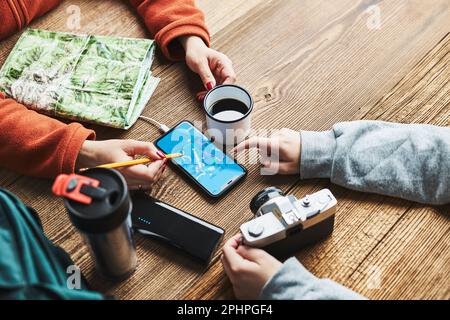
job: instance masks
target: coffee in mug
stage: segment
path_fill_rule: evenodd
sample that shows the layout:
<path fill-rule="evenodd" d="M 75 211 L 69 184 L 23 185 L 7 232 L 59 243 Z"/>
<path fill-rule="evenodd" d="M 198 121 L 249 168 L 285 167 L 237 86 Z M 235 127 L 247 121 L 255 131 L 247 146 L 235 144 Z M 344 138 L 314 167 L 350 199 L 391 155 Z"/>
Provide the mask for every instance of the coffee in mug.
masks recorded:
<path fill-rule="evenodd" d="M 253 100 L 250 94 L 243 88 L 236 85 L 220 85 L 209 91 L 205 97 L 203 102 L 205 111 L 207 116 L 207 123 L 208 133 L 217 143 L 230 146 L 238 144 L 248 136 L 251 128 L 251 114 L 253 107 Z"/>

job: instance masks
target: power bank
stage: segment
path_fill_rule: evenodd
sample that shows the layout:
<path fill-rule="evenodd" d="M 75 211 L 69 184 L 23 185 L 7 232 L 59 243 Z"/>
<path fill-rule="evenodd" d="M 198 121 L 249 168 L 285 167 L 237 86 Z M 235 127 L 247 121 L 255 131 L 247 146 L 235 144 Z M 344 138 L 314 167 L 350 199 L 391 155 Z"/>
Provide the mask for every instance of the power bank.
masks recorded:
<path fill-rule="evenodd" d="M 151 236 L 162 240 L 180 249 L 207 264 L 210 260 L 225 234 L 223 229 L 207 222 L 188 213 L 156 199 L 142 192 L 138 192 L 131 195 L 133 206 L 131 217 L 133 228 L 142 234 Z"/>

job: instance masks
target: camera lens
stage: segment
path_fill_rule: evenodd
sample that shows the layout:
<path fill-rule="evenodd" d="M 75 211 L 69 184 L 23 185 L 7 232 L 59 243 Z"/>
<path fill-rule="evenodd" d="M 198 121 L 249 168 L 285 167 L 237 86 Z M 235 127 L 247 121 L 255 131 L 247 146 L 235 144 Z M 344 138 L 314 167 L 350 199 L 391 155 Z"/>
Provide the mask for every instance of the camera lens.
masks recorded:
<path fill-rule="evenodd" d="M 256 194 L 251 201 L 250 206 L 252 213 L 256 215 L 257 212 L 261 206 L 269 200 L 280 196 L 284 196 L 284 195 L 283 191 L 276 187 L 268 187 Z"/>

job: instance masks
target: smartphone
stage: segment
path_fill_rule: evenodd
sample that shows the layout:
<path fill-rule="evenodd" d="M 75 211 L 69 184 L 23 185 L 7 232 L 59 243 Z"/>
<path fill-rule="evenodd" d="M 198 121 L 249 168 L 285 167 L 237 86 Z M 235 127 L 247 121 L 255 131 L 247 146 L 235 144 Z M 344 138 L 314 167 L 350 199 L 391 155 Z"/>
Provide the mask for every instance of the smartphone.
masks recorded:
<path fill-rule="evenodd" d="M 182 157 L 176 158 L 171 160 L 173 164 L 180 168 L 187 176 L 191 180 L 198 186 L 208 195 L 215 198 L 222 196 L 232 188 L 246 176 L 247 172 L 245 168 L 217 147 L 204 135 L 188 121 L 182 121 L 163 136 L 156 141 L 156 146 L 166 154 L 177 153 L 183 153 Z"/>
<path fill-rule="evenodd" d="M 131 215 L 133 228 L 142 234 L 151 236 L 164 241 L 186 252 L 196 258 L 207 264 L 210 260 L 224 236 L 225 231 L 221 228 L 207 222 L 188 213 L 156 199 L 142 192 L 138 192 L 131 195 L 133 206 Z"/>

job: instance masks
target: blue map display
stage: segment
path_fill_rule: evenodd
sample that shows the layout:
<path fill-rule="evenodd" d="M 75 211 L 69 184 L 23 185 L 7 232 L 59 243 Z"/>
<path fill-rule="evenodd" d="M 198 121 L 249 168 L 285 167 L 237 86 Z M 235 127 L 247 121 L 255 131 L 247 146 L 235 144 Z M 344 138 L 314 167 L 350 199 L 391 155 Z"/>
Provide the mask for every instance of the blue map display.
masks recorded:
<path fill-rule="evenodd" d="M 218 148 L 197 129 L 187 122 L 182 122 L 173 130 L 157 142 L 157 146 L 166 154 L 177 153 L 183 153 L 183 157 L 173 159 L 171 160 L 184 168 L 187 172 L 213 195 L 217 195 L 228 186 L 230 181 L 234 181 L 245 173 L 243 168 L 234 162 L 235 161 Z"/>

